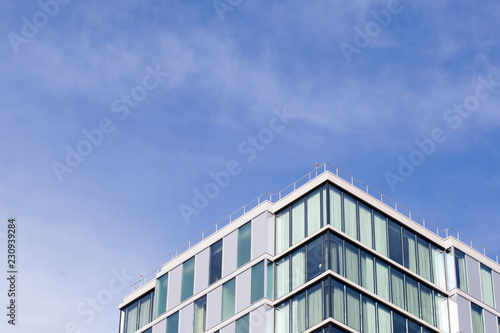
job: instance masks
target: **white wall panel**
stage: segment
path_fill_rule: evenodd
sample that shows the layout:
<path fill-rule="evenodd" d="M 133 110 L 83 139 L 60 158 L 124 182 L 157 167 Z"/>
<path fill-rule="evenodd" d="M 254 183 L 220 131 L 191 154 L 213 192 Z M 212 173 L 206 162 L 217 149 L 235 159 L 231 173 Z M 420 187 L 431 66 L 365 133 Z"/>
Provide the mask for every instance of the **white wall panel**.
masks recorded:
<path fill-rule="evenodd" d="M 221 319 L 222 299 L 222 287 L 218 287 L 207 294 L 207 323 L 206 327 L 209 329 L 220 323 Z"/>
<path fill-rule="evenodd" d="M 179 265 L 170 271 L 168 280 L 167 305 L 167 310 L 169 310 L 180 304 L 181 293 L 182 279 L 182 265 Z"/>
<path fill-rule="evenodd" d="M 195 264 L 195 285 L 194 292 L 195 294 L 199 292 L 208 287 L 209 271 L 210 248 L 206 248 L 206 249 L 202 251 L 196 255 Z"/>
<path fill-rule="evenodd" d="M 468 285 L 469 294 L 479 300 L 482 300 L 481 284 L 479 262 L 469 256 L 466 256 L 467 271 Z"/>
<path fill-rule="evenodd" d="M 247 269 L 247 270 L 240 274 L 236 278 L 236 314 L 251 305 L 251 269 Z"/>
<path fill-rule="evenodd" d="M 192 333 L 193 331 L 194 309 L 194 303 L 190 303 L 189 305 L 181 309 L 179 315 L 179 332 L 186 333 Z"/>
<path fill-rule="evenodd" d="M 222 276 L 224 277 L 235 271 L 237 267 L 237 248 L 238 234 L 238 230 L 236 230 L 225 237 L 223 243 L 223 263 Z"/>

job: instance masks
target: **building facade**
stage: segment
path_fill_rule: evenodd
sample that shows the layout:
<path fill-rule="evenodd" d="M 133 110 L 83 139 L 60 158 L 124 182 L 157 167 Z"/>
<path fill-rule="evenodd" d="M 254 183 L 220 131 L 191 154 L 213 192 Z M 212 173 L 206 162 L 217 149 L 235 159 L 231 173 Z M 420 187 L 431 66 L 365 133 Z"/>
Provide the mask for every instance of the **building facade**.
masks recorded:
<path fill-rule="evenodd" d="M 500 258 L 477 245 L 451 229 L 440 230 L 329 164 L 325 164 L 276 195 L 266 194 L 185 246 L 182 253 L 174 252 L 174 258 L 145 279 L 124 300 L 120 307 L 120 333 L 144 332 L 149 333 L 295 333 L 304 332 L 425 333 L 429 332 L 472 333 L 500 333 Z"/>

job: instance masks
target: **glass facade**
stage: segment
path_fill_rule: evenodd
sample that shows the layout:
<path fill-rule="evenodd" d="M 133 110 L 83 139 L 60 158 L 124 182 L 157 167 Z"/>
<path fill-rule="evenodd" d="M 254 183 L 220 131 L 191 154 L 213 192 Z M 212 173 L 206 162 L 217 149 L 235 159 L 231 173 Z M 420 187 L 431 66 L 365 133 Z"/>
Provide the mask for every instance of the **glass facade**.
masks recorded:
<path fill-rule="evenodd" d="M 240 267 L 250 261 L 251 253 L 251 227 L 252 225 L 250 221 L 243 226 L 238 229 L 238 238 L 237 261 L 237 267 Z"/>
<path fill-rule="evenodd" d="M 264 297 L 265 287 L 265 265 L 264 260 L 258 264 L 252 267 L 251 276 L 251 302 L 252 304 L 256 302 Z"/>
<path fill-rule="evenodd" d="M 202 333 L 205 331 L 206 327 L 206 316 L 207 308 L 206 310 L 207 303 L 207 299 L 206 295 L 205 295 L 194 302 L 194 322 L 193 333 Z"/>
<path fill-rule="evenodd" d="M 454 250 L 455 254 L 455 261 L 456 275 L 456 279 L 457 287 L 463 291 L 467 293 L 468 291 L 467 279 L 466 266 L 466 258 L 464 253 L 456 249 Z"/>
<path fill-rule="evenodd" d="M 127 333 L 131 333 L 145 326 L 151 322 L 153 313 L 153 304 L 156 292 L 152 291 L 143 296 L 138 300 L 132 303 L 123 309 L 121 314 L 122 318 L 121 323 L 120 332 Z"/>
<path fill-rule="evenodd" d="M 168 274 L 165 274 L 157 279 L 156 285 L 156 289 L 155 314 L 155 318 L 162 314 L 166 311 L 168 280 Z"/>
<path fill-rule="evenodd" d="M 196 257 L 192 257 L 192 258 L 183 263 L 182 272 L 182 278 L 181 297 L 181 301 L 185 300 L 193 295 L 194 288 L 195 258 Z"/>
<path fill-rule="evenodd" d="M 209 285 L 210 285 L 219 280 L 222 276 L 222 255 L 223 245 L 222 240 L 220 240 L 214 244 L 210 248 L 210 252 Z"/>
<path fill-rule="evenodd" d="M 229 281 L 222 285 L 222 303 L 221 320 L 223 321 L 233 315 L 235 312 L 236 280 L 234 277 L 233 279 Z"/>

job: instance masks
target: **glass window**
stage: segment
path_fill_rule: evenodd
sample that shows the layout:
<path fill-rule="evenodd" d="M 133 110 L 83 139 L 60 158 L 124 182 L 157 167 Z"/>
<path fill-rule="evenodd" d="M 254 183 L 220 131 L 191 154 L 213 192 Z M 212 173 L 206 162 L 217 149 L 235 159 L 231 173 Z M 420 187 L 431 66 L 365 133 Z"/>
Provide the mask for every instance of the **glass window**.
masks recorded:
<path fill-rule="evenodd" d="M 331 305 L 331 296 L 330 283 L 331 278 L 327 278 L 329 279 L 324 280 L 323 285 L 323 319 L 327 318 L 332 317 L 330 305 Z"/>
<path fill-rule="evenodd" d="M 436 317 L 437 327 L 444 331 L 449 332 L 448 312 L 448 308 L 447 297 L 442 295 L 438 293 L 435 293 L 435 297 Z"/>
<path fill-rule="evenodd" d="M 210 257 L 209 280 L 209 285 L 221 279 L 222 273 L 222 254 L 223 244 L 221 239 L 210 247 Z"/>
<path fill-rule="evenodd" d="M 345 302 L 344 297 L 344 285 L 334 280 L 331 280 L 332 306 L 333 318 L 345 324 L 344 317 L 344 306 Z"/>
<path fill-rule="evenodd" d="M 346 293 L 347 297 L 347 325 L 352 328 L 356 330 L 360 331 L 360 325 L 361 327 L 360 320 L 361 317 L 360 312 L 360 294 L 357 292 L 349 288 L 345 288 L 347 289 Z"/>
<path fill-rule="evenodd" d="M 409 312 L 417 317 L 420 317 L 419 304 L 419 297 L 418 282 L 413 279 L 406 276 L 406 282 L 407 304 L 407 308 L 408 312 Z"/>
<path fill-rule="evenodd" d="M 376 333 L 376 309 L 375 302 L 367 297 L 363 296 L 362 301 L 363 299 L 362 307 L 363 305 L 363 332 L 366 333 Z"/>
<path fill-rule="evenodd" d="M 167 328 L 166 333 L 178 333 L 179 319 L 179 312 L 176 312 L 167 318 Z"/>
<path fill-rule="evenodd" d="M 276 300 L 289 292 L 290 285 L 289 276 L 290 278 L 289 263 L 289 257 L 285 257 L 276 263 Z"/>
<path fill-rule="evenodd" d="M 430 281 L 431 274 L 430 263 L 430 251 L 429 249 L 430 243 L 418 237 L 417 245 L 418 249 L 418 257 L 419 275 L 426 279 Z"/>
<path fill-rule="evenodd" d="M 437 285 L 444 289 L 446 288 L 445 274 L 444 259 L 444 254 L 443 250 L 440 249 L 433 245 L 432 246 L 431 245 L 432 249 L 433 271 L 433 282 Z"/>
<path fill-rule="evenodd" d="M 345 233 L 355 239 L 358 239 L 357 224 L 357 202 L 351 197 L 344 193 L 344 215 Z"/>
<path fill-rule="evenodd" d="M 344 256 L 343 251 L 343 240 L 340 238 L 332 234 L 330 234 L 330 260 L 331 260 L 330 264 L 331 270 L 343 276 L 343 260 Z"/>
<path fill-rule="evenodd" d="M 286 332 L 286 333 L 290 332 L 290 323 L 289 325 L 290 318 L 289 303 L 288 301 L 284 303 L 283 304 L 276 307 L 276 331 L 277 333 Z"/>
<path fill-rule="evenodd" d="M 306 200 L 307 208 L 307 230 L 309 236 L 321 228 L 321 196 L 319 189 L 307 196 Z"/>
<path fill-rule="evenodd" d="M 418 324 L 414 322 L 409 320 L 408 323 L 408 333 L 421 333 L 421 326 Z"/>
<path fill-rule="evenodd" d="M 467 293 L 468 293 L 467 282 L 466 262 L 466 258 L 464 253 L 456 249 L 455 250 L 455 261 L 456 273 L 457 287 L 463 291 Z"/>
<path fill-rule="evenodd" d="M 322 250 L 322 246 L 321 237 L 320 237 L 307 244 L 307 266 L 306 264 L 307 272 L 307 281 L 308 281 L 317 276 L 321 274 L 323 270 L 322 267 L 322 257 L 323 259 Z M 292 266 L 293 268 L 293 263 Z"/>
<path fill-rule="evenodd" d="M 361 285 L 368 290 L 374 293 L 375 291 L 375 274 L 374 261 L 374 257 L 365 252 L 361 250 Z"/>
<path fill-rule="evenodd" d="M 377 295 L 383 298 L 388 301 L 390 300 L 390 294 L 389 271 L 389 266 L 381 261 L 380 260 L 376 260 L 376 264 L 377 288 Z"/>
<path fill-rule="evenodd" d="M 249 314 L 246 315 L 236 320 L 235 327 L 235 332 L 242 333 L 247 333 L 249 332 L 250 318 Z"/>
<path fill-rule="evenodd" d="M 364 244 L 373 249 L 373 243 L 372 239 L 373 235 L 372 224 L 372 210 L 366 206 L 360 203 L 359 206 L 360 233 L 360 241 Z"/>
<path fill-rule="evenodd" d="M 434 325 L 433 314 L 434 311 L 433 306 L 433 301 L 432 290 L 422 284 L 420 285 L 421 297 L 421 305 L 422 319 L 432 325 Z"/>
<path fill-rule="evenodd" d="M 392 296 L 392 303 L 393 303 L 397 306 L 403 309 L 405 309 L 405 302 L 404 279 L 404 274 L 391 267 L 391 274 Z"/>
<path fill-rule="evenodd" d="M 376 251 L 380 253 L 385 256 L 389 255 L 388 254 L 387 228 L 387 219 L 383 216 L 375 212 L 374 217 L 374 223 L 375 247 Z"/>
<path fill-rule="evenodd" d="M 237 264 L 238 268 L 250 261 L 251 253 L 251 222 L 249 222 L 244 225 L 238 229 L 238 243 Z"/>
<path fill-rule="evenodd" d="M 472 328 L 473 328 L 472 332 L 475 333 L 484 333 L 484 325 L 483 321 L 482 308 L 479 307 L 473 303 L 471 303 L 472 324 Z"/>
<path fill-rule="evenodd" d="M 378 304 L 377 308 L 378 316 L 378 333 L 392 333 L 392 328 L 391 311 L 385 307 L 379 304 Z"/>
<path fill-rule="evenodd" d="M 131 333 L 136 331 L 137 329 L 137 325 L 138 319 L 137 321 L 138 313 L 138 301 L 137 301 L 127 307 L 126 324 L 126 333 Z"/>
<path fill-rule="evenodd" d="M 272 262 L 268 262 L 267 265 L 267 275 L 266 279 L 267 285 L 267 292 L 266 297 L 269 299 L 273 300 L 273 264 Z"/>
<path fill-rule="evenodd" d="M 264 261 L 263 261 L 252 267 L 251 276 L 251 302 L 252 304 L 257 301 L 264 297 L 264 289 L 265 287 L 264 282 L 264 278 L 265 273 L 264 268 Z"/>
<path fill-rule="evenodd" d="M 282 212 L 276 215 L 276 250 L 278 254 L 287 249 L 290 245 L 290 229 L 289 212 L 288 208 Z"/>
<path fill-rule="evenodd" d="M 403 235 L 404 257 L 404 266 L 417 274 L 417 266 L 416 243 L 416 235 L 407 229 L 403 229 Z"/>
<path fill-rule="evenodd" d="M 223 321 L 228 318 L 232 316 L 235 312 L 235 286 L 236 282 L 234 277 L 233 279 L 229 281 L 222 285 L 222 305 L 221 320 Z"/>
<path fill-rule="evenodd" d="M 305 236 L 305 224 L 304 220 L 305 216 L 304 206 L 304 202 L 305 201 L 301 200 L 295 204 L 291 208 L 292 212 L 291 216 L 292 234 L 292 245 L 293 245 L 302 240 Z"/>
<path fill-rule="evenodd" d="M 483 302 L 490 306 L 494 308 L 495 307 L 494 303 L 494 294 L 491 269 L 481 264 L 481 281 L 483 298 Z"/>
<path fill-rule="evenodd" d="M 152 297 L 153 293 L 148 293 L 148 294 L 140 299 L 139 304 L 139 324 L 138 328 L 140 329 L 141 328 L 148 324 L 151 320 L 151 305 Z"/>
<path fill-rule="evenodd" d="M 168 285 L 168 273 L 158 278 L 156 282 L 156 289 L 155 314 L 155 318 L 166 312 L 167 289 Z"/>
<path fill-rule="evenodd" d="M 455 259 L 453 255 L 452 248 L 448 248 L 450 249 L 446 249 L 445 254 L 446 272 L 447 290 L 451 290 L 457 287 L 456 282 L 455 263 Z"/>
<path fill-rule="evenodd" d="M 322 321 L 322 316 L 323 312 L 322 305 L 322 285 L 323 284 L 319 283 L 307 290 L 308 317 L 308 328 L 312 327 Z"/>
<path fill-rule="evenodd" d="M 205 331 L 206 327 L 206 295 L 199 299 L 194 302 L 194 328 L 193 333 L 201 333 Z"/>
<path fill-rule="evenodd" d="M 358 248 L 348 243 L 346 243 L 346 278 L 357 284 L 359 284 L 359 263 Z"/>
<path fill-rule="evenodd" d="M 300 333 L 306 330 L 306 319 L 305 296 L 305 291 L 291 299 L 291 314 L 292 322 L 291 326 L 292 330 L 292 333 Z"/>
<path fill-rule="evenodd" d="M 395 312 L 393 312 L 393 322 L 394 332 L 405 332 L 407 331 L 406 326 L 406 318 L 399 314 Z"/>
<path fill-rule="evenodd" d="M 402 227 L 394 221 L 390 220 L 389 223 L 389 250 L 390 258 L 403 266 L 402 245 Z"/>
<path fill-rule="evenodd" d="M 329 186 L 330 216 L 330 224 L 338 230 L 342 231 L 342 215 L 341 196 L 341 192 L 333 186 Z"/>
<path fill-rule="evenodd" d="M 182 272 L 182 279 L 181 298 L 181 302 L 185 300 L 193 295 L 194 281 L 195 258 L 196 257 L 192 257 L 192 258 L 183 263 Z"/>

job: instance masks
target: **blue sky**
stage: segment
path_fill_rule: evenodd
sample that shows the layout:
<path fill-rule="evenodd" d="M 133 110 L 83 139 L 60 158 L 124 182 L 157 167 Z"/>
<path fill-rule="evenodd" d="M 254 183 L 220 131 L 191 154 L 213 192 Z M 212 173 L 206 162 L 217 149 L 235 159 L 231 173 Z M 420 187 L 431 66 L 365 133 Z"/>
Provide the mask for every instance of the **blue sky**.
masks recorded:
<path fill-rule="evenodd" d="M 497 1 L 427 2 L 403 1 L 229 1 L 218 1 L 219 14 L 211 1 L 67 1 L 55 7 L 51 1 L 41 0 L 52 15 L 43 14 L 37 1 L 5 2 L 0 14 L 1 56 L 0 96 L 2 100 L 0 118 L 0 209 L 4 222 L 13 215 L 18 218 L 19 266 L 19 313 L 17 331 L 2 321 L 0 327 L 10 332 L 63 332 L 72 326 L 84 332 L 114 332 L 118 326 L 118 305 L 129 290 L 114 275 L 123 275 L 127 284 L 166 262 L 172 250 L 266 191 L 275 193 L 313 169 L 316 163 L 332 163 L 442 228 L 452 227 L 499 254 L 500 143 L 500 5 Z M 237 161 L 240 170 L 207 206 L 190 216 L 188 225 L 178 208 L 183 204 L 193 206 L 194 189 L 202 190 L 211 180 L 209 173 L 224 170 L 229 161 Z M 73 168 L 66 161 L 68 149 L 87 155 L 72 158 Z M 2 250 L 5 254 L 5 223 L 1 224 Z M 93 134 L 94 144 L 89 144 L 84 132 Z M 400 167 L 401 159 L 416 166 Z M 277 114 L 290 113 L 289 118 L 275 118 Z M 415 140 L 426 143 L 422 152 Z M 251 137 L 257 137 L 256 148 L 252 148 Z M 94 297 L 102 301 L 92 308 Z"/>

